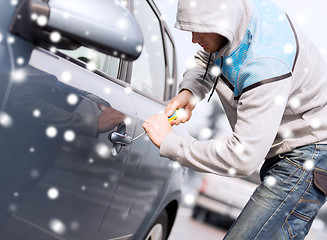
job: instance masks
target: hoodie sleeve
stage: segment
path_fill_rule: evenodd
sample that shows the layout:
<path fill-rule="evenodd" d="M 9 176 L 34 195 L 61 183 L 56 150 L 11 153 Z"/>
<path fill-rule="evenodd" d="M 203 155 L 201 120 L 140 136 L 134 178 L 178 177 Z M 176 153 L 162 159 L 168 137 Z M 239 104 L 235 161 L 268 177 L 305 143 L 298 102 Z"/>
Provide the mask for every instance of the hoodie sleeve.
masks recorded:
<path fill-rule="evenodd" d="M 180 92 L 182 89 L 186 89 L 192 92 L 194 96 L 201 99 L 201 101 L 210 90 L 212 88 L 214 79 L 212 77 L 210 73 L 210 70 L 215 64 L 212 59 L 209 62 L 209 56 L 210 54 L 201 49 L 195 54 L 194 58 L 194 62 L 191 67 L 186 70 L 183 76 L 183 79 L 179 86 Z M 202 82 L 207 64 L 209 64 L 209 67 L 207 75 L 203 83 Z"/>
<path fill-rule="evenodd" d="M 215 173 L 221 175 L 229 175 L 234 172 L 236 176 L 245 176 L 249 175 L 259 167 L 262 163 L 272 145 L 278 131 L 292 84 L 291 78 L 287 78 L 282 80 L 265 84 L 257 87 L 242 94 L 239 100 L 239 106 L 237 110 L 237 117 L 235 127 L 232 136 L 228 139 L 224 141 L 215 140 L 199 141 L 190 137 L 181 137 L 172 132 L 165 137 L 160 148 L 160 155 L 169 158 L 178 162 L 183 166 L 189 167 L 202 172 Z"/>

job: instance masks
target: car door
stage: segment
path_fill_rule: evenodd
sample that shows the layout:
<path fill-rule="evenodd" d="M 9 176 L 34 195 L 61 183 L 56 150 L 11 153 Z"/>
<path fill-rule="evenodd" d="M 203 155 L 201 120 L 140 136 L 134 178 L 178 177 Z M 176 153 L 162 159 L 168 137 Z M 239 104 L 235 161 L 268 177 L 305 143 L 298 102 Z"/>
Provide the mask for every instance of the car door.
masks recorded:
<path fill-rule="evenodd" d="M 159 213 L 172 203 L 176 204 L 180 194 L 179 167 L 171 161 L 160 157 L 159 151 L 145 134 L 132 143 L 130 150 L 131 154 L 126 165 L 124 175 L 121 179 L 111 205 L 96 238 L 97 239 L 143 239 L 144 235 L 149 229 L 154 222 Z M 159 13 L 152 1 L 134 1 L 134 14 L 139 23 L 143 33 L 144 43 L 141 55 L 137 60 L 132 63 L 131 72 L 130 76 L 127 80 L 129 84 L 131 98 L 137 113 L 137 120 L 135 136 L 140 136 L 144 131 L 142 125 L 145 119 L 150 116 L 164 111 L 167 102 L 175 93 L 176 82 L 174 51 L 174 46 L 168 35 L 168 31 L 163 24 L 160 19 Z M 168 212 L 169 217 L 174 220 L 174 212 Z M 115 231 L 112 230 L 115 225 Z"/>
<path fill-rule="evenodd" d="M 113 143 L 110 137 L 112 132 L 117 132 L 126 137 L 134 135 L 136 124 L 134 107 L 122 81 L 118 79 L 120 60 L 83 47 L 74 51 L 56 51 L 56 54 L 42 49 L 34 50 L 28 66 L 17 73 L 16 80 L 7 93 L 8 97 L 4 110 L 10 120 L 8 124 L 2 124 L 1 134 L 5 141 L 2 146 L 1 187 L 8 196 L 1 196 L 1 206 L 8 216 L 1 218 L 3 230 L 0 239 L 58 239 L 58 235 L 65 239 L 93 239 L 105 215 L 113 194 L 116 190 L 126 164 L 130 157 L 129 146 L 124 146 L 123 142 Z M 105 125 L 101 131 L 99 125 Z"/>

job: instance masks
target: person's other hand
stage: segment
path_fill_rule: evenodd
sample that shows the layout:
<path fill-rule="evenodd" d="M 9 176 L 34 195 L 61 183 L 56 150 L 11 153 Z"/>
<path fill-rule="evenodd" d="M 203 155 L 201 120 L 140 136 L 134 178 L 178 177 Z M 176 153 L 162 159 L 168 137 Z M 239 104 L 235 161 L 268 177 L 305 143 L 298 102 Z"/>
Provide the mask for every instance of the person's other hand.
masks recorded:
<path fill-rule="evenodd" d="M 169 123 L 172 125 L 179 125 L 180 123 L 184 123 L 190 119 L 192 115 L 192 110 L 194 109 L 195 105 L 194 97 L 192 93 L 188 90 L 187 91 L 186 89 L 182 91 L 169 102 L 165 110 L 165 113 L 167 117 L 169 117 L 173 114 L 176 109 L 181 109 L 181 111 L 179 111 L 177 119 L 174 120 Z"/>
<path fill-rule="evenodd" d="M 150 117 L 144 121 L 143 126 L 143 127 L 147 133 L 151 141 L 152 141 L 159 149 L 164 138 L 168 133 L 172 131 L 172 128 L 168 120 L 167 115 L 163 114 L 157 114 L 155 115 Z"/>
<path fill-rule="evenodd" d="M 107 132 L 111 130 L 115 127 L 121 122 L 124 121 L 125 117 L 122 113 L 110 107 L 106 106 L 102 104 L 98 104 L 99 109 L 102 111 L 100 115 L 98 117 L 98 133 L 102 133 Z"/>

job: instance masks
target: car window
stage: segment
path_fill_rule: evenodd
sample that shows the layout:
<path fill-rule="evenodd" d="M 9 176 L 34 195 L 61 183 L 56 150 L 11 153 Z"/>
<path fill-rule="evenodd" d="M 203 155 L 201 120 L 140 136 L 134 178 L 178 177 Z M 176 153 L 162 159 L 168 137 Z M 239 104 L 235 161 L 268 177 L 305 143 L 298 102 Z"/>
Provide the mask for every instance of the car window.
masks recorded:
<path fill-rule="evenodd" d="M 132 76 L 131 81 L 131 85 L 138 90 L 159 100 L 164 100 L 165 84 L 165 60 L 162 37 L 161 26 L 158 18 L 147 1 L 135 1 L 134 14 L 140 25 L 143 33 L 144 43 L 142 53 L 138 59 L 133 64 Z"/>
<path fill-rule="evenodd" d="M 116 79 L 118 76 L 120 63 L 120 59 L 110 56 L 104 54 L 96 51 L 97 50 L 90 49 L 82 46 L 75 50 L 58 50 L 61 52 L 75 59 L 77 59 L 87 64 L 88 65 L 86 65 L 89 70 L 99 70 L 103 72 L 108 74 Z"/>

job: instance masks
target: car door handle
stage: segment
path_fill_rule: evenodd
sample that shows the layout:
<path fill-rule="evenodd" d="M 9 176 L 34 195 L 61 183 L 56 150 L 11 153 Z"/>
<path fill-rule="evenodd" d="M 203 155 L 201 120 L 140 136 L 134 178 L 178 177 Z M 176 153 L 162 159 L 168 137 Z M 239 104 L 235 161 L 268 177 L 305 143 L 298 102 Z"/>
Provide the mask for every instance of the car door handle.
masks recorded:
<path fill-rule="evenodd" d="M 132 143 L 132 138 L 128 135 L 126 133 L 124 134 L 118 133 L 120 132 L 112 132 L 110 135 L 109 139 L 113 144 L 117 144 L 128 145 Z"/>

